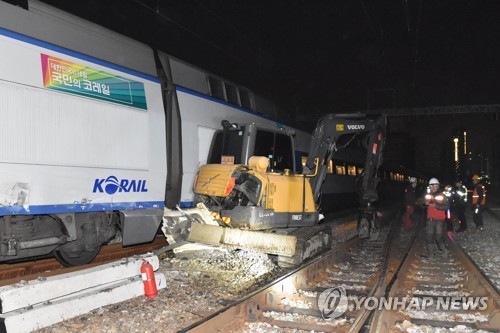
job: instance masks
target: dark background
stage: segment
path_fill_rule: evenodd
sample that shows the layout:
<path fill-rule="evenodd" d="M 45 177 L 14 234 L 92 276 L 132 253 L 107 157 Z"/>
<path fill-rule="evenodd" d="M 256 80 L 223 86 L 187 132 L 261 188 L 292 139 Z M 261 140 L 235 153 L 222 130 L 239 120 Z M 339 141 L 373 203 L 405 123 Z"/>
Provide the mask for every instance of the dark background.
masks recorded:
<path fill-rule="evenodd" d="M 421 0 L 338 0 L 334 1 L 292 0 L 257 0 L 253 1 L 191 0 L 164 1 L 158 0 L 90 0 L 84 1 L 42 0 L 47 3 L 121 33 L 246 87 L 288 108 L 292 120 L 299 120 L 295 125 L 311 128 L 315 124 L 304 122 L 312 115 L 381 109 L 422 108 L 443 106 L 499 105 L 500 44 L 500 1 L 456 0 L 425 1 Z M 461 114 L 450 113 L 421 115 L 411 110 L 391 118 L 386 157 L 392 162 L 450 181 L 455 177 L 451 159 L 452 135 L 465 130 L 468 134 L 468 166 L 461 176 L 469 178 L 472 174 L 488 171 L 497 185 L 500 177 L 500 153 L 499 106 L 494 112 Z M 15 4 L 25 1 L 9 0 Z"/>
<path fill-rule="evenodd" d="M 299 107 L 299 113 L 318 109 L 322 112 L 364 110 L 370 104 L 370 109 L 394 107 L 481 104 L 497 103 L 498 89 L 500 26 L 500 1 L 454 0 L 425 1 L 421 0 L 338 0 L 334 1 L 288 0 L 225 1 L 219 0 L 104 0 L 71 1 L 65 0 L 43 0 L 45 2 L 129 36 L 203 68 L 246 86 L 282 103 Z"/>

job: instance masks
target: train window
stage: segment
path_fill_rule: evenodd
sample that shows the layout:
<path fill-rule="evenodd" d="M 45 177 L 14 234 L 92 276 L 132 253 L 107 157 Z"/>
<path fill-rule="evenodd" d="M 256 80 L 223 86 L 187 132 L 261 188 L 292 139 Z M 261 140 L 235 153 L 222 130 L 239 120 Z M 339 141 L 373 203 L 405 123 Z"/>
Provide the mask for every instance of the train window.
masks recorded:
<path fill-rule="evenodd" d="M 359 167 L 357 169 L 357 174 L 360 175 L 363 173 L 363 168 Z"/>
<path fill-rule="evenodd" d="M 348 168 L 348 175 L 352 176 L 356 176 L 356 167 L 352 165 L 349 165 Z"/>
<path fill-rule="evenodd" d="M 394 173 L 390 172 L 390 180 L 394 180 Z"/>
<path fill-rule="evenodd" d="M 340 165 L 336 165 L 335 168 L 337 176 L 338 175 L 345 175 L 346 173 L 345 166 Z"/>
<path fill-rule="evenodd" d="M 293 155 L 291 139 L 288 135 L 262 130 L 258 130 L 255 144 L 254 155 L 259 156 L 265 156 L 269 157 L 271 169 L 274 171 L 282 171 L 285 169 L 295 170 L 293 163 Z"/>
<path fill-rule="evenodd" d="M 307 162 L 307 160 L 308 156 L 306 155 L 302 155 L 301 158 L 302 168 L 304 168 Z"/>
<path fill-rule="evenodd" d="M 250 109 L 250 110 L 254 109 L 252 107 L 250 91 L 240 88 L 239 91 L 241 106 L 244 108 Z"/>
<path fill-rule="evenodd" d="M 209 80 L 210 92 L 211 96 L 224 100 L 226 100 L 224 92 L 223 82 L 221 80 L 214 77 L 209 76 Z"/>
<path fill-rule="evenodd" d="M 334 172 L 333 166 L 334 166 L 333 162 L 334 161 L 330 160 L 327 171 L 328 174 L 333 174 Z"/>
<path fill-rule="evenodd" d="M 236 105 L 240 105 L 238 94 L 238 91 L 236 87 L 226 82 L 224 85 L 225 85 L 226 94 L 227 100 L 228 102 Z"/>
<path fill-rule="evenodd" d="M 209 155 L 207 163 L 212 164 L 218 164 L 222 163 L 222 156 L 229 156 L 234 157 L 234 164 L 242 164 L 241 158 L 243 143 L 243 139 L 244 127 L 238 130 L 230 130 L 226 132 L 226 135 L 224 135 L 224 131 L 218 131 L 214 134 L 214 138 L 212 143 L 212 147 Z"/>

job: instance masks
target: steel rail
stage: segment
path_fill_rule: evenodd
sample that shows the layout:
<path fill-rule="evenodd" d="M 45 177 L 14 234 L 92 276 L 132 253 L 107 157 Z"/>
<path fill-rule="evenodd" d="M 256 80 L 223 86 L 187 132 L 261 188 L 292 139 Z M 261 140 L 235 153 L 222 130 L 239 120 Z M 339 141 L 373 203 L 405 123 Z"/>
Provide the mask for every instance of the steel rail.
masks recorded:
<path fill-rule="evenodd" d="M 425 242 L 422 232 L 418 240 L 414 245 L 398 273 L 397 278 L 390 291 L 388 296 L 401 298 L 406 297 L 422 300 L 426 297 L 433 300 L 446 297 L 458 297 L 457 302 L 464 302 L 463 297 L 487 297 L 487 308 L 482 310 L 444 311 L 424 309 L 419 313 L 408 311 L 401 311 L 397 309 L 384 309 L 376 313 L 371 324 L 370 332 L 386 332 L 393 331 L 397 325 L 403 325 L 405 320 L 412 325 L 422 325 L 434 327 L 451 328 L 461 325 L 474 329 L 479 329 L 498 332 L 500 328 L 500 298 L 498 293 L 467 255 L 453 239 L 450 233 L 445 239 L 449 254 L 445 257 L 426 257 L 422 254 Z M 420 317 L 424 314 L 425 318 Z"/>
<path fill-rule="evenodd" d="M 404 252 L 404 255 L 401 261 L 390 280 L 386 282 L 386 278 L 388 275 L 387 271 L 390 258 L 389 251 L 392 249 L 392 244 L 390 244 L 391 246 L 387 246 L 386 259 L 381 276 L 378 281 L 369 297 L 376 297 L 380 298 L 386 295 L 388 291 L 387 288 L 393 284 L 398 273 L 401 268 L 403 263 L 407 257 L 411 249 L 414 245 L 417 239 L 418 234 L 422 228 L 422 223 L 417 228 L 416 232 L 411 238 Z M 355 322 L 350 326 L 349 333 L 359 332 L 366 326 L 370 327 L 371 323 L 371 319 L 375 311 L 376 310 L 361 309 L 359 314 Z M 393 239 L 389 240 L 392 243 Z M 395 225 L 398 227 L 400 225 Z"/>
<path fill-rule="evenodd" d="M 360 240 L 358 237 L 354 237 L 336 247 L 321 256 L 314 259 L 305 265 L 293 270 L 284 276 L 275 281 L 236 301 L 226 307 L 199 321 L 179 331 L 180 332 L 214 332 L 224 327 L 225 329 L 237 326 L 249 320 L 254 321 L 262 317 L 262 307 L 268 307 L 276 303 L 275 293 L 294 292 L 299 285 L 307 286 L 312 281 L 316 279 L 318 271 L 323 271 L 334 263 L 337 257 L 344 257 L 346 252 L 359 244 Z"/>
<path fill-rule="evenodd" d="M 282 328 L 310 330 L 329 332 L 360 332 L 371 311 L 347 311 L 346 316 L 350 317 L 348 325 L 339 325 L 328 318 L 321 320 L 322 316 L 320 311 L 316 305 L 317 297 L 305 295 L 309 291 L 318 294 L 328 288 L 318 287 L 323 282 L 332 283 L 334 265 L 348 261 L 349 251 L 354 250 L 358 247 L 366 246 L 365 251 L 375 253 L 382 263 L 382 269 L 377 269 L 368 273 L 365 281 L 359 281 L 367 284 L 367 295 L 374 295 L 381 289 L 385 289 L 390 248 L 392 248 L 392 238 L 400 229 L 391 224 L 390 232 L 383 243 L 361 241 L 356 237 L 351 239 L 305 265 L 290 272 L 286 275 L 211 315 L 181 330 L 180 332 L 235 331 L 241 330 L 245 323 L 265 323 Z M 264 315 L 271 312 L 281 314 L 291 314 L 319 318 L 319 322 L 301 322 L 284 319 L 279 315 L 275 318 Z M 303 308 L 295 306 L 293 301 L 298 302 L 312 303 L 310 307 Z M 365 273 L 368 268 L 362 263 L 361 270 L 365 269 Z M 354 258 L 362 262 L 367 258 Z M 340 275 L 350 273 L 342 271 Z M 286 299 L 290 300 L 289 304 L 285 303 Z"/>
<path fill-rule="evenodd" d="M 12 264 L 0 264 L 0 286 L 17 283 L 22 280 L 33 280 L 42 277 L 52 276 L 75 271 L 95 266 L 122 258 L 154 251 L 157 250 L 167 243 L 163 235 L 155 238 L 151 243 L 137 245 L 124 248 L 121 244 L 117 243 L 103 246 L 100 252 L 92 262 L 86 265 L 71 267 L 63 267 L 56 259 L 46 259 L 35 261 L 28 261 Z"/>

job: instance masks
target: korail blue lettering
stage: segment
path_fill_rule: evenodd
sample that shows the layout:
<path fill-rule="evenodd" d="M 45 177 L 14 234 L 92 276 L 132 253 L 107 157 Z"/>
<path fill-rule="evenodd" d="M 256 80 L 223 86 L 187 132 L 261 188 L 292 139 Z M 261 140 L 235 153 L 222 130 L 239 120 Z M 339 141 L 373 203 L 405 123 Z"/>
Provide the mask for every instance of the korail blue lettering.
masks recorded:
<path fill-rule="evenodd" d="M 118 180 L 118 178 L 114 176 L 110 176 L 104 179 L 95 179 L 93 188 L 92 193 L 106 193 L 112 195 L 118 192 L 126 192 L 124 193 L 133 192 L 135 193 L 140 192 L 148 192 L 148 189 L 146 187 L 146 180 L 125 179 Z"/>
<path fill-rule="evenodd" d="M 131 189 L 127 187 L 129 183 L 129 180 L 125 179 L 122 179 L 120 183 L 119 193 L 120 192 L 129 192 L 130 190 Z"/>
<path fill-rule="evenodd" d="M 137 180 L 131 180 L 130 183 L 129 187 L 129 191 L 133 192 L 137 192 L 136 181 Z"/>
<path fill-rule="evenodd" d="M 92 192 L 94 193 L 98 192 L 101 193 L 103 192 L 102 185 L 105 180 L 106 179 L 95 179 L 93 190 Z"/>

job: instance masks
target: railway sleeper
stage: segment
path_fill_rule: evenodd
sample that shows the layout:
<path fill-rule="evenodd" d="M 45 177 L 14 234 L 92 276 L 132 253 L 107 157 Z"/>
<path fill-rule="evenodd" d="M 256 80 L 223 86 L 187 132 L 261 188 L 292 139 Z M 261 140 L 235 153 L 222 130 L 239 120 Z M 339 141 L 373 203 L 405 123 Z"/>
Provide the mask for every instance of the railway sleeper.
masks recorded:
<path fill-rule="evenodd" d="M 415 325 L 422 326 L 431 326 L 437 328 L 453 329 L 460 325 L 460 326 L 464 326 L 473 329 L 479 329 L 475 323 L 459 321 L 455 322 L 447 321 L 433 320 L 423 319 L 411 318 L 407 321 Z M 403 325 L 403 321 L 396 321 L 396 324 Z"/>
<path fill-rule="evenodd" d="M 322 324 L 304 323 L 293 321 L 277 320 L 270 317 L 264 317 L 262 321 L 274 327 L 278 327 L 282 329 L 303 330 L 307 331 L 328 332 L 338 332 L 338 326 L 334 325 Z"/>

